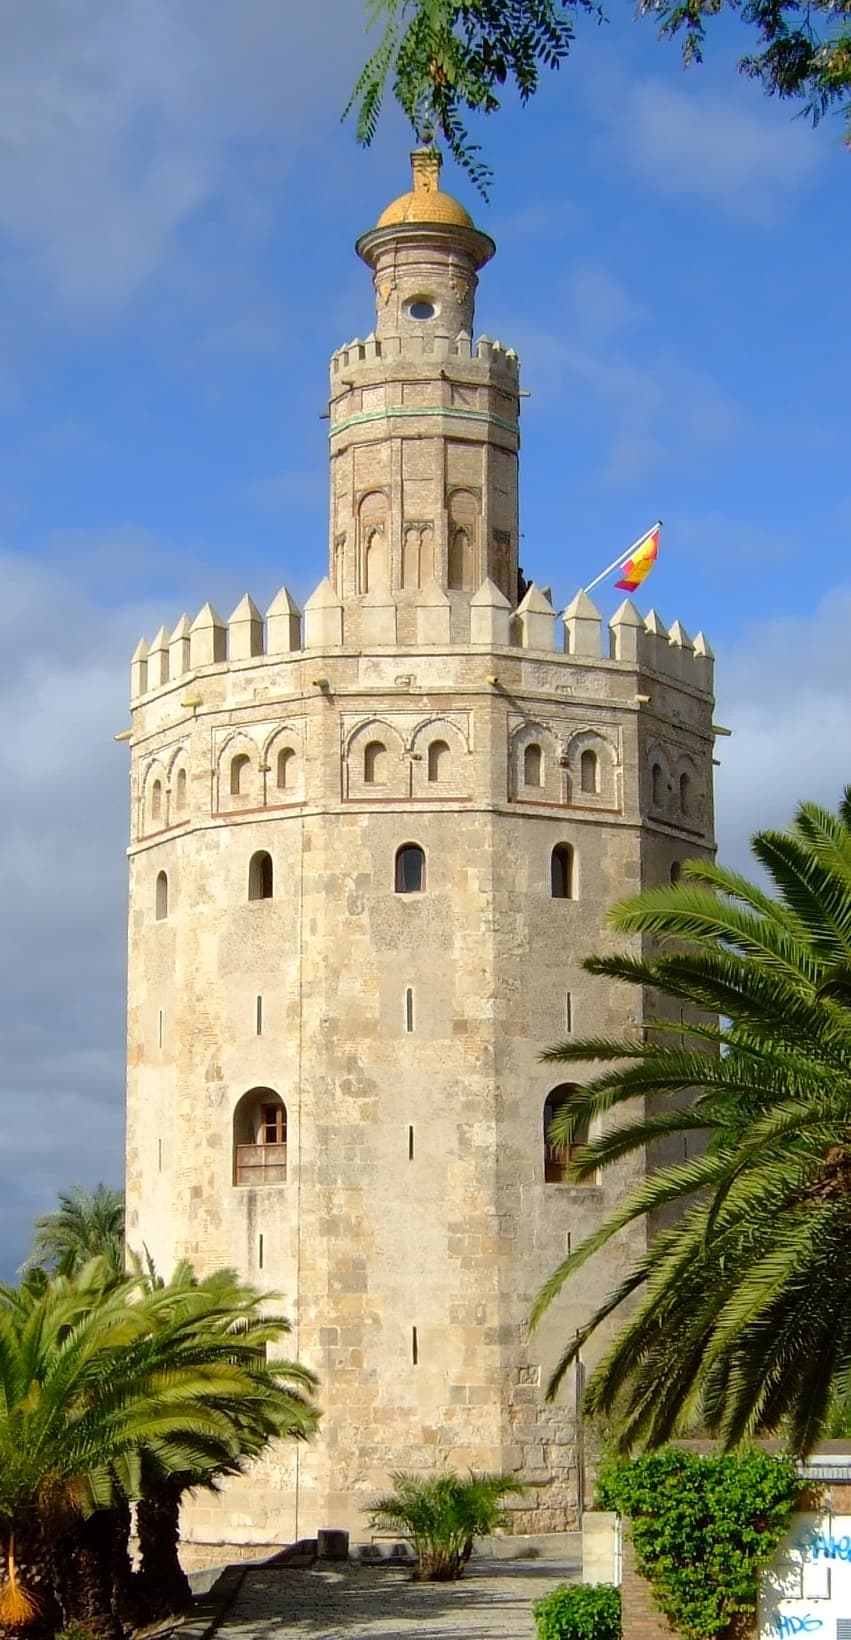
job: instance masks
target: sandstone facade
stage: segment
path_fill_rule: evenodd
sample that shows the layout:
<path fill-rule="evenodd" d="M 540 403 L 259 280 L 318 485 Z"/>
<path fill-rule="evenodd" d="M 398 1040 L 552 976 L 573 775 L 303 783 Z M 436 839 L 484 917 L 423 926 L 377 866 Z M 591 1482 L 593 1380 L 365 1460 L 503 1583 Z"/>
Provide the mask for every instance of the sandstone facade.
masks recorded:
<path fill-rule="evenodd" d="M 640 1176 L 635 1160 L 582 1187 L 566 1183 L 544 1140 L 545 1102 L 564 1077 L 538 1062 L 541 1047 L 572 1034 L 614 1034 L 642 1023 L 641 997 L 584 975 L 580 958 L 614 947 L 606 910 L 617 896 L 669 879 L 679 860 L 712 848 L 712 658 L 707 646 L 624 604 L 608 629 L 583 593 L 559 621 L 547 594 L 533 585 L 517 604 L 518 361 L 497 343 L 471 341 L 476 274 L 494 248 L 445 194 L 426 163 L 424 178 L 358 246 L 376 276 L 376 331 L 335 354 L 330 378 L 331 510 L 329 573 L 301 613 L 284 588 L 264 617 L 246 597 L 226 624 L 210 606 L 138 647 L 133 663 L 132 805 L 127 1183 L 129 1242 L 148 1246 L 161 1271 L 187 1256 L 201 1272 L 226 1264 L 281 1295 L 293 1322 L 292 1350 L 321 1376 L 322 1435 L 301 1452 L 285 1449 L 188 1515 L 187 1533 L 204 1541 L 283 1542 L 331 1525 L 364 1532 L 363 1508 L 395 1469 L 438 1465 L 519 1470 L 531 1485 L 516 1514 L 519 1530 L 559 1530 L 573 1522 L 576 1494 L 572 1395 L 548 1408 L 542 1386 L 566 1339 L 639 1249 L 636 1231 L 595 1261 L 530 1339 L 525 1318 L 541 1281 Z"/>

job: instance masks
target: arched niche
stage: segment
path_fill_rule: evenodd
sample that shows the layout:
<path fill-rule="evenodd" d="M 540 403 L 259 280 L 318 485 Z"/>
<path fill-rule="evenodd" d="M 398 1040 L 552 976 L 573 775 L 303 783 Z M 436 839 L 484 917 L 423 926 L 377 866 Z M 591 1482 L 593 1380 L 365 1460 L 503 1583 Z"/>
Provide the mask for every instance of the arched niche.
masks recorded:
<path fill-rule="evenodd" d="M 447 585 L 450 590 L 474 591 L 477 583 L 477 564 L 479 509 L 479 499 L 470 491 L 459 489 L 451 492 L 448 501 L 448 540 Z"/>
<path fill-rule="evenodd" d="M 372 491 L 362 497 L 358 510 L 358 525 L 360 568 L 360 590 L 365 593 L 390 585 L 389 545 L 388 536 L 388 500 L 383 491 Z"/>
<path fill-rule="evenodd" d="M 346 744 L 344 755 L 344 789 L 347 800 L 379 801 L 409 796 L 410 762 L 406 755 L 406 745 L 398 730 L 387 720 L 375 718 L 361 723 L 352 732 Z"/>

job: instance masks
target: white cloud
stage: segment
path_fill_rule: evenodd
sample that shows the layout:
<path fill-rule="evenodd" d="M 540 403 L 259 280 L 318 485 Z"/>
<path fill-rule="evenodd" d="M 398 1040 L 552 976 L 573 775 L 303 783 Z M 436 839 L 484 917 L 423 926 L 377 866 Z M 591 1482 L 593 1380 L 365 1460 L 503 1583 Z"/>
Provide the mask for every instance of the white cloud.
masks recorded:
<path fill-rule="evenodd" d="M 356 8 L 336 0 L 314 8 L 257 0 L 106 0 L 39 0 L 38 6 L 0 0 L 0 236 L 7 240 L 5 287 L 20 294 L 36 279 L 69 310 L 91 315 L 111 311 L 129 299 L 158 269 L 184 227 L 218 189 L 249 196 L 258 182 L 249 148 L 253 137 L 268 139 L 263 161 L 268 186 L 294 158 L 320 120 L 338 111 L 358 57 Z"/>
<path fill-rule="evenodd" d="M 818 149 L 803 122 L 792 123 L 786 113 L 763 106 L 744 107 L 735 95 L 715 96 L 694 75 L 687 90 L 677 90 L 657 79 L 645 80 L 627 90 L 617 133 L 618 150 L 640 179 L 663 194 L 708 201 L 730 215 L 759 223 L 773 221 L 786 196 L 799 190 L 818 162 Z"/>
<path fill-rule="evenodd" d="M 1 1269 L 8 1276 L 23 1256 L 30 1216 L 51 1206 L 57 1190 L 77 1180 L 92 1185 L 101 1174 L 120 1182 L 123 1091 L 123 1006 L 125 867 L 126 748 L 114 744 L 113 731 L 123 726 L 127 647 L 138 621 L 132 610 L 102 612 L 87 604 L 68 575 L 3 553 L 0 561 L 4 590 L 0 628 L 5 663 L 0 676 L 0 784 L 5 796 L 0 842 L 0 896 L 4 910 L 4 937 L 0 951 L 0 1033 L 4 1047 L 0 1084 L 0 1151 L 4 1155 Z M 14 1179 L 28 1181 L 15 1198 Z"/>
<path fill-rule="evenodd" d="M 644 317 L 643 311 L 625 285 L 602 265 L 589 262 L 579 262 L 570 269 L 567 276 L 565 304 L 567 311 L 581 316 L 583 328 L 600 335 L 613 334 L 628 325 L 633 326 Z"/>
<path fill-rule="evenodd" d="M 665 466 L 688 467 L 731 441 L 744 430 L 742 410 L 708 373 L 666 348 L 629 338 L 629 347 L 610 333 L 620 324 L 617 282 L 610 280 L 611 290 L 601 298 L 601 320 L 597 331 L 570 338 L 535 327 L 523 319 L 501 326 L 521 354 L 525 380 L 531 382 L 534 396 L 530 408 L 534 415 L 556 401 L 586 422 L 594 413 L 600 417 L 600 438 L 610 440 L 598 477 L 605 482 L 626 483 Z"/>
<path fill-rule="evenodd" d="M 800 800 L 814 800 L 834 809 L 846 784 L 851 783 L 851 673 L 848 666 L 848 634 L 851 627 L 851 588 L 837 588 L 812 614 L 771 620 L 747 627 L 735 644 L 721 648 L 718 659 L 719 721 L 733 729 L 733 737 L 718 742 L 718 832 L 721 859 L 750 870 L 746 841 L 757 828 L 787 824 Z"/>

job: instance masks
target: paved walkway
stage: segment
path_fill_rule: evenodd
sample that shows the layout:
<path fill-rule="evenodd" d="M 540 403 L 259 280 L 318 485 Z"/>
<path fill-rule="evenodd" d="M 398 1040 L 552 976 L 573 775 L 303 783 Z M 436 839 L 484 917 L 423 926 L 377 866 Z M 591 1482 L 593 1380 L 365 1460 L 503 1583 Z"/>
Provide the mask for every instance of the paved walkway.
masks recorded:
<path fill-rule="evenodd" d="M 337 1640 L 449 1640 L 450 1636 L 473 1640 L 534 1640 L 536 1630 L 530 1604 L 559 1583 L 579 1576 L 577 1567 L 562 1561 L 481 1559 L 473 1561 L 457 1584 L 415 1583 L 407 1570 L 353 1567 L 300 1570 L 270 1567 L 248 1568 L 217 1632 L 219 1640 Z"/>

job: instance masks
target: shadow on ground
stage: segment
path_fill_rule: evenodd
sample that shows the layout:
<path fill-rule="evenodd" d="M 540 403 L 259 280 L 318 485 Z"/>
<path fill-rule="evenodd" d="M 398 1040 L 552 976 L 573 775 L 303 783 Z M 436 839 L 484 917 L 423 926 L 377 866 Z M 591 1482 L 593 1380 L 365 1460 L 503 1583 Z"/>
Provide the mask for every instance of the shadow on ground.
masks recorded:
<path fill-rule="evenodd" d="M 240 1586 L 220 1625 L 221 1640 L 282 1640 L 309 1635 L 315 1640 L 412 1640 L 448 1640 L 461 1634 L 486 1640 L 519 1640 L 536 1635 L 531 1603 L 561 1582 L 577 1579 L 580 1570 L 574 1560 L 496 1560 L 473 1559 L 464 1578 L 455 1584 L 413 1582 L 408 1568 L 317 1567 L 305 1570 L 265 1566 L 239 1567 Z"/>

